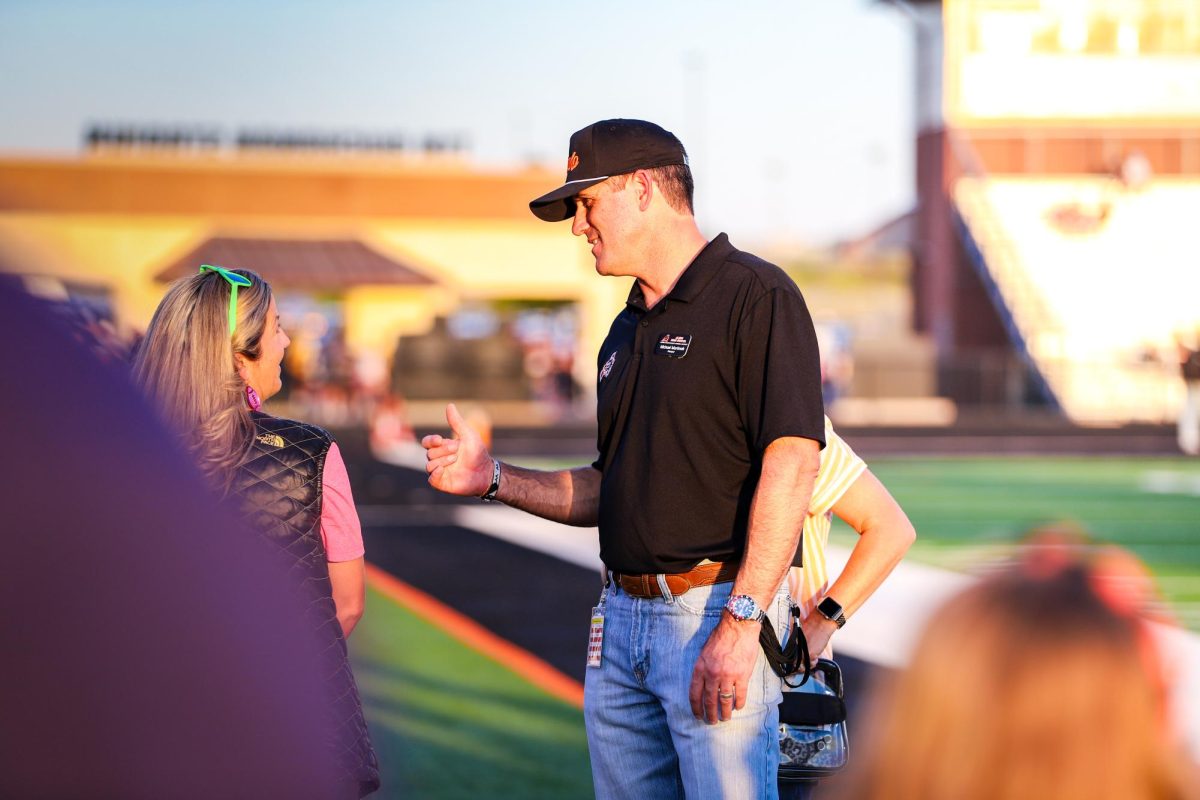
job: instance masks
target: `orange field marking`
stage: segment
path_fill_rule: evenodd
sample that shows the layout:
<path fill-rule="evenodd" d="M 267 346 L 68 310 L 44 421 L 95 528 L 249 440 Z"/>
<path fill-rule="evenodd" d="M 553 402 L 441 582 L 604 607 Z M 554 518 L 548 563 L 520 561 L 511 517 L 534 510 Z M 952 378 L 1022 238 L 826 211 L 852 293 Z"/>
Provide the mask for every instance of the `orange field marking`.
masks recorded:
<path fill-rule="evenodd" d="M 446 632 L 468 647 L 498 662 L 548 693 L 579 708 L 583 707 L 584 690 L 582 684 L 571 678 L 528 651 L 502 638 L 426 593 L 398 579 L 375 565 L 366 563 L 367 579 L 371 586 Z"/>

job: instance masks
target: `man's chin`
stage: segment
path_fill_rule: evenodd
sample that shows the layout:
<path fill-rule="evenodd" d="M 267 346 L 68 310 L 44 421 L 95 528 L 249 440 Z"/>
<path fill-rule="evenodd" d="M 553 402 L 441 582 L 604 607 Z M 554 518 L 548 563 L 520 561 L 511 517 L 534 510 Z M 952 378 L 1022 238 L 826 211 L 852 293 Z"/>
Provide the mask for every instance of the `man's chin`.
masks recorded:
<path fill-rule="evenodd" d="M 606 276 L 619 276 L 624 273 L 620 272 L 619 267 L 610 261 L 603 258 L 596 258 L 595 263 L 595 270 L 599 275 Z"/>

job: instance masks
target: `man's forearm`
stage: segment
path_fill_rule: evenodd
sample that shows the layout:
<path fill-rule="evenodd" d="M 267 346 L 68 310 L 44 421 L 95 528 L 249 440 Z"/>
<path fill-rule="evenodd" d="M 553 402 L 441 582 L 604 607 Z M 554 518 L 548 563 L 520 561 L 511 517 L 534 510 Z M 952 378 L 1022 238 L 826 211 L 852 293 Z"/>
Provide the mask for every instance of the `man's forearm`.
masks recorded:
<path fill-rule="evenodd" d="M 745 552 L 733 589 L 735 594 L 748 594 L 763 610 L 767 608 L 793 558 L 819 465 L 819 444 L 811 440 L 789 437 L 771 443 L 764 454 L 762 470 L 752 503 Z M 743 708 L 747 697 L 748 682 L 760 652 L 758 638 L 761 627 L 723 614 L 702 649 L 693 671 L 688 698 L 694 715 L 713 723 L 730 717 L 717 715 L 722 702 L 731 703 L 734 710 Z"/>
<path fill-rule="evenodd" d="M 503 463 L 500 484 L 496 497 L 505 504 L 547 519 L 565 524 L 585 527 L 597 525 L 601 473 L 591 466 L 555 471 L 539 471 Z"/>
<path fill-rule="evenodd" d="M 781 584 L 795 554 L 820 462 L 819 443 L 808 439 L 789 437 L 773 441 L 764 454 L 763 467 L 751 507 L 745 554 L 733 591 L 737 594 L 749 594 L 764 608 Z"/>

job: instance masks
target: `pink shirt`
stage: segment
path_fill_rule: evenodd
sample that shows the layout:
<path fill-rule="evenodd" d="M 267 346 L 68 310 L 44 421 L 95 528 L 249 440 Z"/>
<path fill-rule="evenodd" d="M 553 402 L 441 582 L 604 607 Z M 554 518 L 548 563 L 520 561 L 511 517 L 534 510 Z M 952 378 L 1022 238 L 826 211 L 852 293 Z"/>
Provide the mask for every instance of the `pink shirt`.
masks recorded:
<path fill-rule="evenodd" d="M 327 562 L 337 562 L 350 561 L 364 556 L 365 551 L 362 538 L 361 525 L 354 504 L 348 475 L 337 444 L 333 442 L 327 454 L 322 475 L 323 497 L 321 519 L 321 532 L 327 555 Z"/>

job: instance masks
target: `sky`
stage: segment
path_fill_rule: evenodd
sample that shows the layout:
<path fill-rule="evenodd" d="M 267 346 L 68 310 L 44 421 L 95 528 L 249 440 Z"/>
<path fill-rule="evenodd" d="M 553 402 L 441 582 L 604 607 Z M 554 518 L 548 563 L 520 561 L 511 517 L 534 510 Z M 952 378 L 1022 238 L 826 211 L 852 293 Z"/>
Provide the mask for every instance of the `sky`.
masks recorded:
<path fill-rule="evenodd" d="M 600 118 L 647 118 L 676 133 L 688 148 L 697 185 L 696 214 L 706 235 L 727 230 L 736 243 L 822 244 L 862 234 L 910 208 L 914 202 L 913 35 L 908 19 L 885 3 L 865 0 L 613 0 L 594 4 L 513 0 L 396 0 L 181 2 L 158 0 L 0 0 L 0 151 L 78 153 L 87 123 L 216 125 L 226 137 L 250 127 L 463 137 L 469 146 L 468 158 L 486 168 L 508 168 L 536 161 L 564 170 L 570 133 Z"/>

